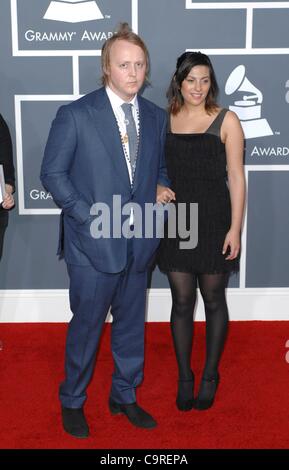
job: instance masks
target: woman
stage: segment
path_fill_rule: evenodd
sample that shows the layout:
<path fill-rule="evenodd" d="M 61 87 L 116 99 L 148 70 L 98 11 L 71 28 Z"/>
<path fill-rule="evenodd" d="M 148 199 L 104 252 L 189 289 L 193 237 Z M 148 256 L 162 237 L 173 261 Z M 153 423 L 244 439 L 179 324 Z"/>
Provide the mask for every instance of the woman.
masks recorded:
<path fill-rule="evenodd" d="M 8 214 L 7 209 L 14 207 L 14 201 L 12 193 L 13 193 L 15 184 L 15 179 L 13 162 L 12 149 L 12 144 L 9 130 L 7 125 L 0 113 L 0 162 L 3 166 L 3 170 L 5 181 L 5 191 L 2 197 L 3 199 L 1 204 L 0 202 L 0 261 L 2 256 L 4 236 L 8 223 Z M 0 350 L 2 350 L 3 346 L 1 339 L 0 340 Z"/>
<path fill-rule="evenodd" d="M 9 130 L 7 125 L 0 113 L 0 162 L 3 166 L 3 169 L 5 181 L 5 193 L 1 196 L 3 196 L 3 200 L 0 206 L 0 260 L 2 256 L 3 244 L 5 231 L 7 227 L 8 221 L 8 214 L 7 210 L 12 208 L 14 205 L 14 200 L 13 195 L 15 183 L 15 178 L 13 162 L 12 148 L 12 144 Z"/>
<path fill-rule="evenodd" d="M 240 234 L 244 208 L 245 182 L 243 167 L 243 132 L 237 116 L 232 112 L 219 106 L 216 101 L 218 89 L 214 71 L 209 57 L 199 52 L 186 52 L 177 59 L 177 66 L 169 87 L 167 95 L 169 102 L 169 126 L 166 144 L 166 155 L 168 174 L 172 184 L 171 188 L 176 194 L 176 211 L 179 203 L 185 203 L 188 210 L 190 203 L 198 203 L 198 243 L 195 249 L 181 249 L 179 244 L 181 237 L 170 238 L 166 235 L 161 244 L 158 256 L 158 263 L 161 270 L 167 273 L 172 294 L 171 328 L 179 373 L 178 390 L 176 403 L 179 410 L 187 411 L 194 407 L 202 411 L 212 406 L 219 381 L 218 367 L 226 336 L 228 321 L 228 311 L 225 296 L 225 290 L 230 273 L 238 270 L 240 243 Z M 193 313 L 196 297 L 197 282 L 204 302 L 206 318 L 206 359 L 199 390 L 195 400 L 193 395 L 194 377 L 190 364 L 191 360 L 193 329 Z M 190 225 L 187 209 L 186 223 Z"/>

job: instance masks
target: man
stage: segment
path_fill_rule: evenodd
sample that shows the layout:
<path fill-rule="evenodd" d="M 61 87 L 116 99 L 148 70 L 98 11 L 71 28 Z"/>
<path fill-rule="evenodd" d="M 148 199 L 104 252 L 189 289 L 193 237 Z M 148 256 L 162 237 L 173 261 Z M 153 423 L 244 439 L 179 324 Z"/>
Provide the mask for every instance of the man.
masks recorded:
<path fill-rule="evenodd" d="M 166 202 L 174 198 L 174 193 L 166 187 L 169 183 L 164 163 L 163 148 L 166 129 L 166 117 L 164 111 L 137 94 L 143 85 L 148 71 L 148 52 L 142 40 L 124 22 L 119 29 L 103 46 L 102 53 L 103 87 L 66 106 L 60 108 L 52 125 L 45 152 L 41 173 L 42 182 L 62 210 L 63 225 L 60 238 L 63 242 L 63 249 L 70 280 L 70 304 L 73 316 L 68 329 L 66 349 L 65 380 L 60 387 L 60 396 L 64 429 L 69 433 L 80 438 L 88 437 L 89 431 L 83 409 L 86 398 L 86 389 L 93 373 L 96 350 L 101 332 L 109 307 L 113 316 L 112 331 L 112 352 L 114 360 L 114 368 L 109 404 L 112 414 L 123 413 L 133 425 L 144 428 L 156 427 L 156 421 L 136 403 L 135 388 L 142 382 L 144 351 L 144 320 L 147 271 L 158 244 L 157 238 L 130 238 L 123 235 L 104 237 L 92 236 L 94 224 L 93 205 L 101 202 L 110 208 L 110 215 L 105 223 L 111 222 L 114 195 L 121 197 L 121 207 L 132 201 L 144 209 L 146 203 L 155 203 L 158 184 L 158 202 Z M 139 221 L 131 208 L 126 216 L 131 231 Z"/>

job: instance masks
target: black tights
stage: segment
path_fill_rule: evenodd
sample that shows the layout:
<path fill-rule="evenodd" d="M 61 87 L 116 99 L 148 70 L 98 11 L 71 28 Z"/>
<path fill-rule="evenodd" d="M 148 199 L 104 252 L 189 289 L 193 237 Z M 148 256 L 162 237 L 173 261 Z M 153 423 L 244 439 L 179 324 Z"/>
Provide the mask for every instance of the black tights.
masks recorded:
<path fill-rule="evenodd" d="M 206 319 L 206 357 L 205 366 L 202 377 L 211 378 L 217 377 L 218 366 L 226 337 L 228 322 L 228 311 L 225 296 L 225 290 L 228 280 L 229 275 L 227 273 L 221 274 L 193 274 L 181 272 L 169 272 L 168 277 L 171 289 L 173 302 L 171 316 L 171 328 L 178 367 L 180 379 L 191 379 L 191 358 L 193 335 L 193 316 L 196 297 L 197 280 L 199 285 L 200 291 L 204 302 Z"/>

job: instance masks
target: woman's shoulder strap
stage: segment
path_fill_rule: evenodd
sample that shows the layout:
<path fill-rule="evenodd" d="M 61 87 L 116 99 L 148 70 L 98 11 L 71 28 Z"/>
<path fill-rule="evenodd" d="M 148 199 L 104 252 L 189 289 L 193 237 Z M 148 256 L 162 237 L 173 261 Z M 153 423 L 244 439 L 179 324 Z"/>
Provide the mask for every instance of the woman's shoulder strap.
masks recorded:
<path fill-rule="evenodd" d="M 228 109 L 223 107 L 216 117 L 207 131 L 208 133 L 213 134 L 217 136 L 220 136 L 220 130 L 225 116 L 228 111 Z"/>

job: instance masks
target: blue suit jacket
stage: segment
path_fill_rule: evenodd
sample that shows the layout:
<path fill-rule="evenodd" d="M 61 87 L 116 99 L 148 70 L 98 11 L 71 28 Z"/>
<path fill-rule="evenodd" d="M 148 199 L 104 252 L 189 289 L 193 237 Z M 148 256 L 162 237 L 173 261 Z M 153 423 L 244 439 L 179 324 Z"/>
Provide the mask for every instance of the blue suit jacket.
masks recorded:
<path fill-rule="evenodd" d="M 41 170 L 41 179 L 44 186 L 52 195 L 57 205 L 62 209 L 59 254 L 63 252 L 67 263 L 81 265 L 93 265 L 99 272 L 116 273 L 124 269 L 127 261 L 127 241 L 122 235 L 118 238 L 109 237 L 96 239 L 91 236 L 90 227 L 94 217 L 90 212 L 93 204 L 97 202 L 105 203 L 111 210 L 108 217 L 112 218 L 113 195 L 120 195 L 122 207 L 131 201 L 136 202 L 143 208 L 145 203 L 155 203 L 157 183 L 168 186 L 169 182 L 166 171 L 164 159 L 164 142 L 166 131 L 166 112 L 139 95 L 140 138 L 138 155 L 133 188 L 131 188 L 127 167 L 116 120 L 105 89 L 101 88 L 67 105 L 60 107 L 52 124 L 46 147 Z M 135 261 L 134 266 L 137 271 L 145 271 L 152 260 L 159 241 L 156 237 L 151 238 L 133 238 L 133 248 Z"/>

